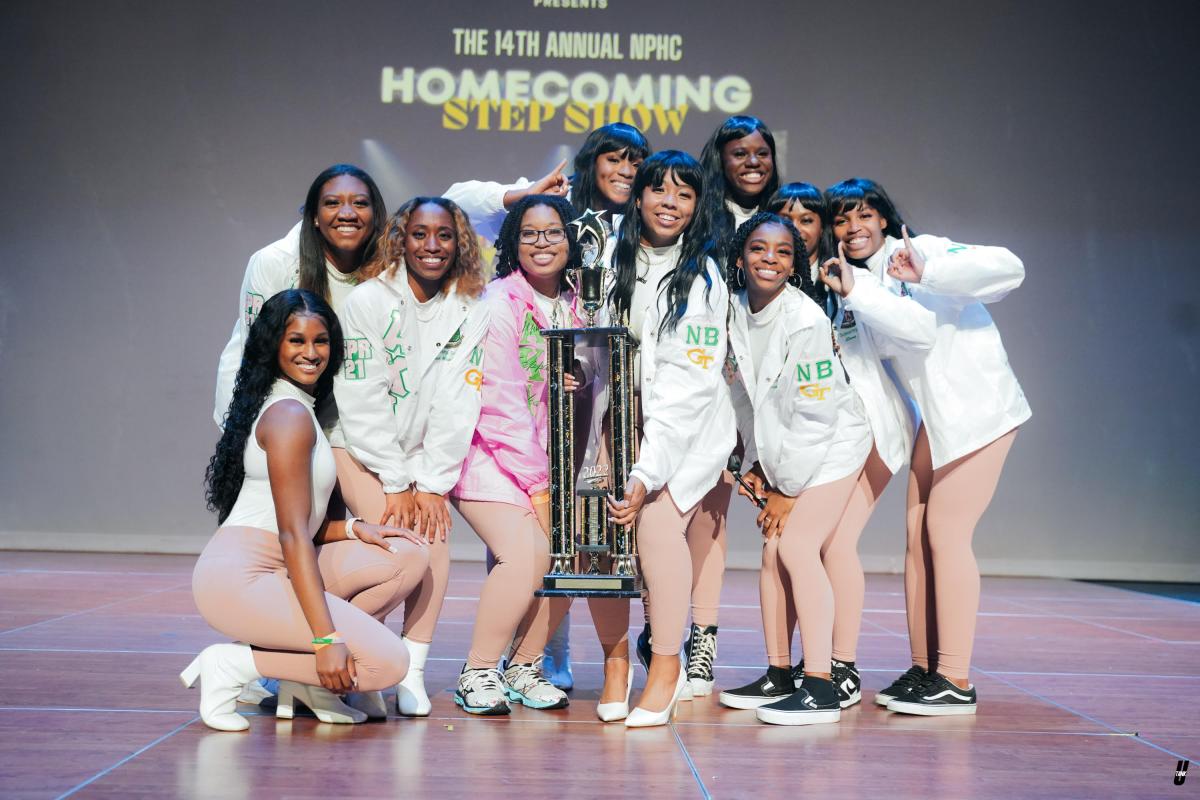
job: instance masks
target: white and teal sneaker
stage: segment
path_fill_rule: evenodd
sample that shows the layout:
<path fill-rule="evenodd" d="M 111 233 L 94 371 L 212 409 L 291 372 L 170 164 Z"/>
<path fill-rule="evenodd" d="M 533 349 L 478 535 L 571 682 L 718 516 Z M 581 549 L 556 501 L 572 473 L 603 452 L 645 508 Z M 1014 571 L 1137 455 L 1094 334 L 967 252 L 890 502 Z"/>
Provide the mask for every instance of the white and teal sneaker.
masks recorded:
<path fill-rule="evenodd" d="M 455 694 L 455 702 L 468 713 L 479 715 L 507 715 L 511 710 L 507 701 L 504 683 L 499 672 L 495 669 L 469 669 L 464 665 Z"/>
<path fill-rule="evenodd" d="M 514 663 L 508 666 L 503 675 L 507 697 L 510 701 L 537 709 L 557 709 L 566 707 L 569 703 L 566 693 L 556 687 L 543 676 L 539 667 L 540 658 L 529 664 Z"/>

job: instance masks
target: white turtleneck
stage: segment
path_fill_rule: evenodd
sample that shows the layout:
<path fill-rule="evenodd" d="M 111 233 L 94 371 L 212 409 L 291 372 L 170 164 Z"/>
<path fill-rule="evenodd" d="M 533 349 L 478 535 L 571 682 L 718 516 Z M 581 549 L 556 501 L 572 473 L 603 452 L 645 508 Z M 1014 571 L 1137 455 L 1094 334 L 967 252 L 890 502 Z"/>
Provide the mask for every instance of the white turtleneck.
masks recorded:
<path fill-rule="evenodd" d="M 761 366 L 764 355 L 774 337 L 787 335 L 780 329 L 779 323 L 782 318 L 779 312 L 781 306 L 780 299 L 782 292 L 758 312 L 751 312 L 747 303 L 747 320 L 749 341 L 754 367 L 754 374 L 761 377 Z"/>
<path fill-rule="evenodd" d="M 679 259 L 682 242 L 682 238 L 671 245 L 661 247 L 639 246 L 637 258 L 637 276 L 630 302 L 629 327 L 634 336 L 640 341 L 643 326 L 648 312 L 655 304 L 660 291 L 659 285 L 663 278 L 675 268 Z"/>

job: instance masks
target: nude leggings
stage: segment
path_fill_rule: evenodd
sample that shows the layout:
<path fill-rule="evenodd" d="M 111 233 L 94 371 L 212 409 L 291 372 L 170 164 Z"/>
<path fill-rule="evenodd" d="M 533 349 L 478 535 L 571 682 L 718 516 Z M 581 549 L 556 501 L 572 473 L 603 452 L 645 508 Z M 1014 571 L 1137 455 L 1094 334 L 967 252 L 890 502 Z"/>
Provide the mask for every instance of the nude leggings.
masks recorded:
<path fill-rule="evenodd" d="M 429 545 L 429 565 L 417 590 L 407 600 L 405 605 L 404 636 L 412 641 L 426 644 L 431 643 L 447 590 L 450 568 L 449 543 L 439 538 Z M 337 469 L 338 483 L 343 499 L 351 514 L 373 524 L 378 523 L 386 507 L 386 497 L 378 477 L 359 463 L 343 448 L 332 448 Z"/>
<path fill-rule="evenodd" d="M 495 668 L 510 643 L 516 644 L 512 663 L 532 663 L 542 656 L 546 643 L 569 609 L 571 599 L 534 597 L 533 592 L 540 587 L 550 565 L 549 541 L 531 509 L 502 502 L 455 500 L 455 507 L 471 526 L 493 555 L 495 562 L 482 587 L 467 664 L 470 669 Z"/>
<path fill-rule="evenodd" d="M 220 527 L 204 549 L 193 572 L 193 596 L 199 612 L 212 627 L 231 638 L 250 644 L 257 671 L 263 676 L 319 686 L 311 630 L 293 590 L 277 535 L 255 527 Z M 427 548 L 394 538 L 389 540 L 398 553 L 358 541 L 343 541 L 317 546 L 317 563 L 326 589 L 325 597 L 336 631 L 343 637 L 353 657 L 360 691 L 377 691 L 400 682 L 408 670 L 409 658 L 403 642 L 380 621 L 417 587 L 427 567 Z"/>
<path fill-rule="evenodd" d="M 638 520 L 637 541 L 652 634 L 651 647 L 653 653 L 661 655 L 677 655 L 682 645 L 687 619 L 693 572 L 687 534 L 700 509 L 699 503 L 684 511 L 679 511 L 667 487 L 648 494 Z"/>
<path fill-rule="evenodd" d="M 821 558 L 821 552 L 836 534 L 838 526 L 860 477 L 861 469 L 844 478 L 807 489 L 800 493 L 776 545 L 775 556 L 780 567 L 788 575 L 804 652 L 806 673 L 827 673 L 831 672 L 832 642 L 834 623 L 834 594 L 830 579 Z M 768 551 L 764 546 L 764 559 Z"/>
<path fill-rule="evenodd" d="M 864 601 L 865 582 L 857 547 L 860 536 L 891 477 L 891 472 L 873 448 L 833 534 L 822 546 L 821 559 L 832 588 L 834 600 L 833 658 L 845 662 L 855 662 Z M 790 643 L 797 617 L 788 574 L 777 558 L 778 536 L 765 541 L 760 582 L 760 595 L 768 661 L 773 666 L 787 667 L 791 665 Z"/>
<path fill-rule="evenodd" d="M 909 476 L 907 506 L 907 544 L 905 564 L 905 599 L 913 663 L 955 680 L 967 680 L 980 595 L 980 576 L 972 548 L 973 531 L 993 497 L 1007 455 L 1015 438 L 1016 428 L 973 452 L 934 471 L 926 432 L 923 425 L 915 442 Z"/>

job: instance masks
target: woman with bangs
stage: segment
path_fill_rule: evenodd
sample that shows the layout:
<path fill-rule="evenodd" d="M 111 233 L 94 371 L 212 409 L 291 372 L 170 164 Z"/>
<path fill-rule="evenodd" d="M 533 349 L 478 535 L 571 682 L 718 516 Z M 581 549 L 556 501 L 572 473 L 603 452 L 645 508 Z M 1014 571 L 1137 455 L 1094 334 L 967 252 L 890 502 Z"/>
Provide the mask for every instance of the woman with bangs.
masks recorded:
<path fill-rule="evenodd" d="M 837 311 L 836 298 L 819 279 L 819 266 L 834 255 L 830 217 L 824 195 L 818 187 L 804 182 L 792 182 L 782 186 L 772 194 L 767 202 L 765 210 L 778 214 L 789 219 L 799 232 L 804 243 L 808 259 L 809 277 L 813 285 L 810 295 L 832 320 Z"/>
<path fill-rule="evenodd" d="M 483 181 L 468 181 L 453 184 L 443 195 L 458 203 L 470 216 L 478 233 L 488 241 L 495 241 L 508 211 L 523 197 L 540 193 L 568 197 L 577 217 L 589 209 L 608 212 L 605 221 L 614 229 L 630 197 L 631 188 L 639 166 L 652 151 L 646 138 L 638 128 L 624 123 L 611 123 L 590 132 L 573 159 L 573 173 L 569 178 L 562 173 L 568 162 L 563 161 L 551 172 L 533 183 L 523 178 L 511 184 Z"/>
<path fill-rule="evenodd" d="M 810 253 L 808 261 L 810 278 L 818 283 L 810 294 L 833 320 L 840 358 L 854 391 L 862 403 L 871 428 L 873 447 L 834 535 L 820 553 L 833 590 L 835 610 L 833 644 L 833 679 L 843 709 L 861 700 L 861 678 L 855 662 L 865 593 L 865 580 L 856 545 L 891 477 L 904 465 L 912 446 L 913 430 L 907 398 L 886 372 L 880 343 L 872 332 L 856 326 L 854 313 L 841 307 L 838 296 L 818 280 L 819 266 L 832 257 L 832 232 L 827 201 L 817 187 L 804 183 L 792 183 L 782 187 L 769 202 L 770 209 L 792 220 Z M 788 644 L 797 619 L 794 600 L 775 559 L 764 559 L 761 579 L 764 597 L 781 598 L 770 606 L 781 610 L 780 629 L 787 632 L 784 642 Z M 906 306 L 891 304 L 891 313 L 904 315 Z M 909 339 L 909 345 L 915 348 L 928 347 L 928 343 Z M 794 670 L 798 681 L 803 674 L 804 659 Z M 790 652 L 790 646 L 776 644 L 778 653 Z M 771 666 L 777 666 L 788 660 L 776 655 Z M 889 309 L 888 298 L 882 297 L 883 310 Z M 764 615 L 768 614 L 768 603 L 764 599 Z"/>
<path fill-rule="evenodd" d="M 706 185 L 701 164 L 685 153 L 670 150 L 658 152 L 642 164 L 610 259 L 614 277 L 609 306 L 610 319 L 627 325 L 639 342 L 642 436 L 637 458 L 620 497 L 609 498 L 610 514 L 618 525 L 637 523 L 639 551 L 648 604 L 650 652 L 646 685 L 637 706 L 624 721 L 628 728 L 667 724 L 690 681 L 679 654 L 687 624 L 689 598 L 693 605 L 692 651 L 704 650 L 709 670 L 715 650 L 716 599 L 724 566 L 724 520 L 730 494 L 720 479 L 736 439 L 733 410 L 723 372 L 727 351 L 728 291 L 715 261 L 710 222 L 704 208 Z M 606 659 L 603 701 L 628 694 L 632 674 L 625 637 L 616 642 L 603 642 Z M 698 618 L 696 578 L 715 573 L 718 583 L 711 599 L 712 624 Z"/>
<path fill-rule="evenodd" d="M 726 260 L 724 251 L 729 245 L 738 227 L 757 211 L 766 210 L 768 201 L 780 186 L 774 136 L 766 124 L 758 117 L 737 115 L 728 118 L 714 131 L 704 146 L 700 158 L 708 188 L 706 207 L 715 227 L 716 240 L 722 249 L 722 270 Z"/>
<path fill-rule="evenodd" d="M 875 698 L 892 711 L 922 715 L 975 714 L 978 698 L 968 679 L 981 582 L 971 543 L 975 527 L 990 502 L 1018 428 L 1032 413 L 1009 363 L 997 328 L 983 305 L 999 301 L 1024 281 L 1024 264 L 1006 248 L 960 244 L 944 237 L 911 235 L 883 187 L 870 180 L 854 177 L 827 190 L 839 255 L 821 267 L 822 280 L 842 298 L 843 307 L 854 314 L 857 330 L 868 332 L 880 356 L 889 357 L 898 383 L 911 397 L 922 417 L 910 460 L 905 571 L 906 606 L 913 666 Z"/>
<path fill-rule="evenodd" d="M 346 358 L 334 384 L 347 450 L 335 451 L 344 499 L 353 517 L 415 530 L 429 543 L 429 567 L 418 590 L 407 600 L 403 638 L 410 655 L 411 669 L 397 689 L 397 708 L 402 715 L 427 716 L 432 708 L 423 684 L 423 672 L 449 579 L 448 533 L 452 524 L 445 496 L 459 479 L 479 412 L 483 341 L 487 328 L 486 308 L 478 301 L 484 285 L 476 236 L 465 214 L 453 202 L 439 197 L 416 197 L 404 204 L 389 221 L 380 240 L 374 278 L 354 290 L 343 306 L 342 317 L 347 339 Z"/>

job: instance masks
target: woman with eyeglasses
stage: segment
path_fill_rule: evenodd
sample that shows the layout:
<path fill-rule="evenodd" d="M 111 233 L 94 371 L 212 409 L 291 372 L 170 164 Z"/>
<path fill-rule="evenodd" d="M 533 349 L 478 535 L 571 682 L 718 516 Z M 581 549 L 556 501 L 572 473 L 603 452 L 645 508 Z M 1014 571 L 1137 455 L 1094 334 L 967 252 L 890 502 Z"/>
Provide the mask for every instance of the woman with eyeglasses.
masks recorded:
<path fill-rule="evenodd" d="M 565 280 L 565 270 L 580 263 L 580 250 L 569 223 L 575 214 L 569 202 L 558 196 L 532 195 L 518 200 L 499 231 L 497 275 L 483 295 L 489 318 L 485 347 L 481 413 L 458 485 L 452 490 L 452 503 L 490 550 L 496 562 L 483 584 L 468 657 L 460 675 L 454 701 L 468 713 L 480 715 L 509 714 L 511 701 L 536 709 L 558 709 L 569 704 L 566 694 L 543 677 L 539 666 L 547 640 L 569 608 L 569 598 L 535 598 L 533 594 L 550 568 L 550 502 L 547 453 L 548 427 L 548 374 L 542 329 L 580 326 L 574 297 Z M 510 642 L 514 652 L 502 674 L 497 667 Z M 582 374 L 568 376 L 568 391 L 581 386 Z"/>

